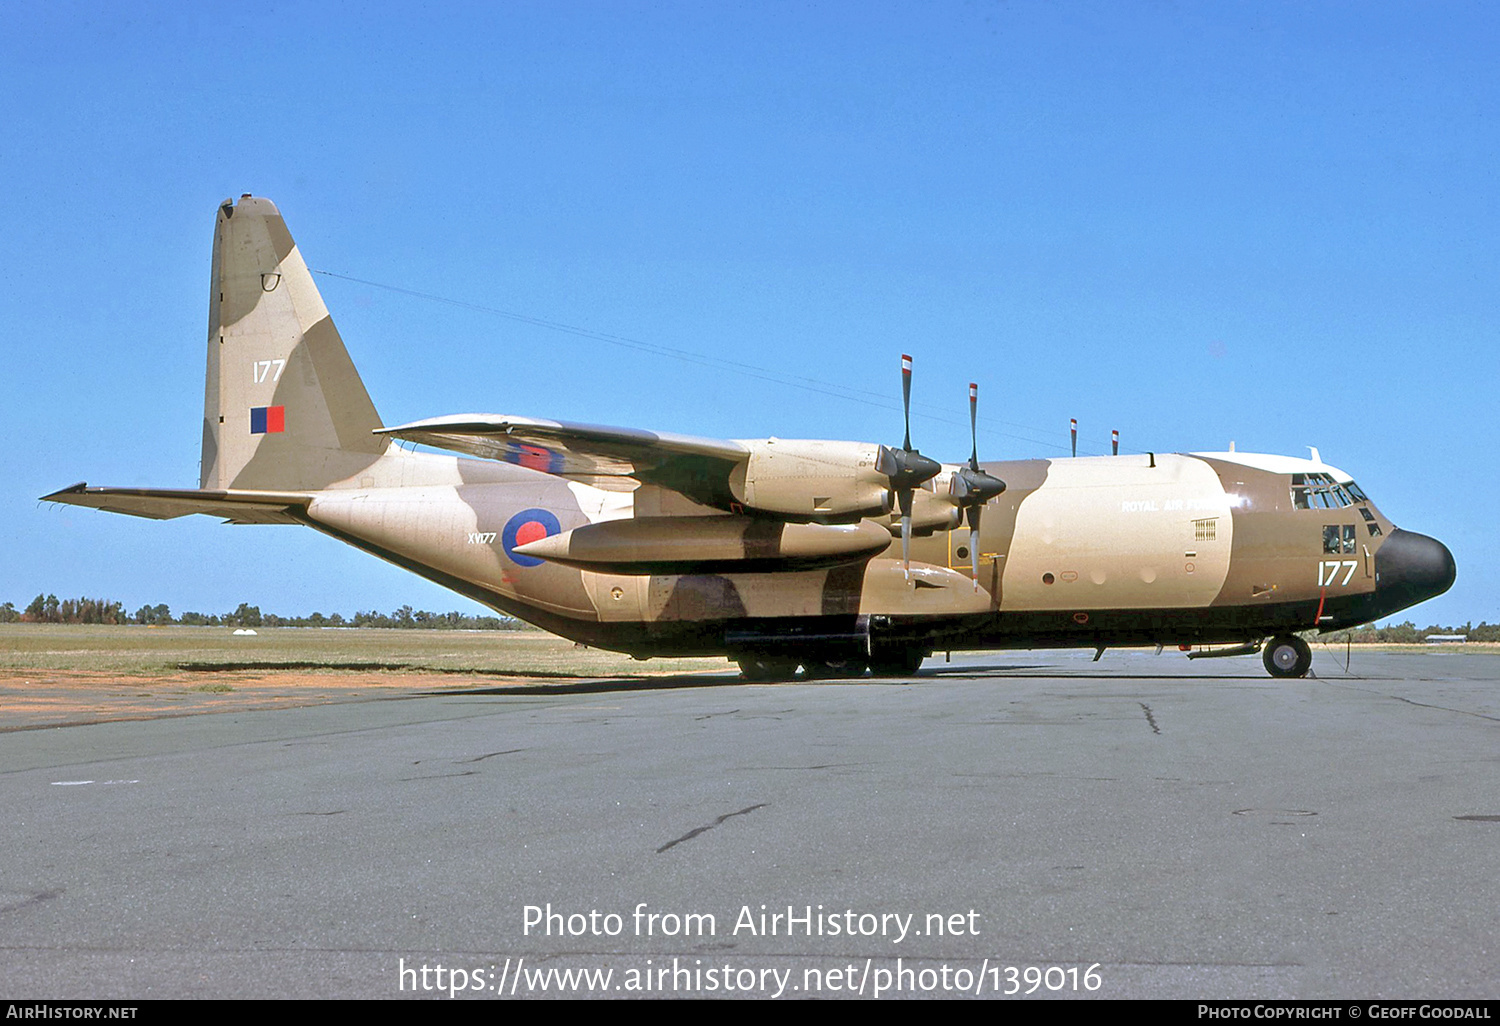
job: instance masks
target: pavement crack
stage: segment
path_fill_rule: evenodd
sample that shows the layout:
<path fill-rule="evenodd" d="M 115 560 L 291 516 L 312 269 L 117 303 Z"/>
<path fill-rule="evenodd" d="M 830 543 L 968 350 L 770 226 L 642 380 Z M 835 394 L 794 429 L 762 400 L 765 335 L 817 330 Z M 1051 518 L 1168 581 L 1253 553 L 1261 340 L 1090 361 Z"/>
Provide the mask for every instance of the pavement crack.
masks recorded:
<path fill-rule="evenodd" d="M 1500 716 L 1471 710 L 1461 709 L 1433 703 L 1418 701 L 1372 688 L 1359 687 L 1349 684 L 1340 684 L 1340 686 L 1364 693 L 1397 701 L 1416 707 L 1449 712 L 1492 721 L 1500 721 Z M 1424 683 L 1429 679 L 1423 678 Z"/>
<path fill-rule="evenodd" d="M 696 828 L 658 848 L 655 853 L 660 854 L 677 845 L 715 828 L 731 818 L 748 814 L 758 809 L 765 807 L 769 803 L 760 803 L 740 810 L 722 815 L 708 825 Z"/>
<path fill-rule="evenodd" d="M 57 898 L 63 894 L 65 888 L 55 888 L 50 890 L 40 891 L 32 894 L 26 895 L 19 900 L 0 906 L 0 914 L 18 911 L 45 901 Z"/>
<path fill-rule="evenodd" d="M 510 754 L 514 754 L 526 750 L 524 749 L 514 749 L 490 753 L 469 759 L 463 760 L 457 760 L 454 764 L 476 763 L 492 757 Z"/>
<path fill-rule="evenodd" d="M 1432 703 L 1420 702 L 1397 695 L 1389 695 L 1396 700 L 1417 707 L 1457 713 L 1494 721 L 1500 719 L 1500 717 L 1469 710 L 1458 709 Z"/>
<path fill-rule="evenodd" d="M 1161 732 L 1150 706 L 1143 702 L 1139 704 L 1142 709 L 1149 724 L 1154 734 L 1160 735 Z"/>

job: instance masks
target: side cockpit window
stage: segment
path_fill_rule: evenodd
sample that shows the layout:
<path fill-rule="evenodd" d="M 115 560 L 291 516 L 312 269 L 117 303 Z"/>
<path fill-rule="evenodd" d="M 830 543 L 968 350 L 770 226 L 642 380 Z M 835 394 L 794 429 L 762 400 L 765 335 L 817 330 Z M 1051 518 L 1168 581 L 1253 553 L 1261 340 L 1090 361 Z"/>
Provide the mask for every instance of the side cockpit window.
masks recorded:
<path fill-rule="evenodd" d="M 1345 524 L 1341 525 L 1323 525 L 1323 550 L 1325 554 L 1351 554 L 1356 551 L 1357 533 L 1355 524 Z"/>
<path fill-rule="evenodd" d="M 1368 500 L 1353 482 L 1341 484 L 1325 473 L 1300 473 L 1291 475 L 1291 493 L 1294 509 L 1342 509 Z"/>

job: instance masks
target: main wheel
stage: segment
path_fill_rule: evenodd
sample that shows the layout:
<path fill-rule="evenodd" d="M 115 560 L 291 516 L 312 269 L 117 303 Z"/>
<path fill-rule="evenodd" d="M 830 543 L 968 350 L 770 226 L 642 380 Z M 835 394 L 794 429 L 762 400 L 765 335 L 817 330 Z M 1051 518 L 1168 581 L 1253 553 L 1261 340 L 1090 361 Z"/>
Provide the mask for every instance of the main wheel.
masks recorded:
<path fill-rule="evenodd" d="M 921 649 L 914 647 L 899 646 L 890 648 L 877 648 L 872 654 L 870 662 L 872 672 L 879 677 L 892 677 L 907 676 L 917 672 L 925 657 Z"/>
<path fill-rule="evenodd" d="M 1263 661 L 1267 670 L 1272 676 L 1280 678 L 1297 678 L 1305 676 L 1310 667 L 1312 656 L 1310 646 L 1302 638 L 1292 635 L 1283 635 L 1272 638 L 1266 645 L 1263 654 Z"/>
<path fill-rule="evenodd" d="M 747 681 L 761 682 L 784 681 L 792 680 L 797 673 L 798 665 L 797 660 L 771 657 L 748 657 L 737 660 L 742 678 Z"/>
<path fill-rule="evenodd" d="M 827 658 L 819 660 L 810 660 L 804 664 L 804 669 L 808 677 L 818 679 L 845 679 L 861 677 L 867 668 L 863 660 L 852 658 Z"/>

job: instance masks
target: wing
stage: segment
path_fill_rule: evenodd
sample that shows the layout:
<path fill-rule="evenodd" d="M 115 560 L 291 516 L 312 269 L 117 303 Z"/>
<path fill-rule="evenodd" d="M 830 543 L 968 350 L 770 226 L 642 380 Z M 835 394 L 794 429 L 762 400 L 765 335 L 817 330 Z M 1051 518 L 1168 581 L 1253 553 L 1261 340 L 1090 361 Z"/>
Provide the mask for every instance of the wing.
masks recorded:
<path fill-rule="evenodd" d="M 724 508 L 734 501 L 729 485 L 729 476 L 749 458 L 751 450 L 740 442 L 616 427 L 559 422 L 501 415 L 469 414 L 428 419 L 378 430 L 399 439 L 508 463 L 567 478 L 626 477 L 672 489 L 701 504 Z"/>
<path fill-rule="evenodd" d="M 187 489 L 178 490 L 168 489 L 89 487 L 82 482 L 45 496 L 41 500 L 87 507 L 154 519 L 169 519 L 191 514 L 202 514 L 223 517 L 232 523 L 277 523 L 292 524 L 302 522 L 294 514 L 307 506 L 312 496 L 299 493 L 283 493 L 239 490 L 233 491 Z"/>

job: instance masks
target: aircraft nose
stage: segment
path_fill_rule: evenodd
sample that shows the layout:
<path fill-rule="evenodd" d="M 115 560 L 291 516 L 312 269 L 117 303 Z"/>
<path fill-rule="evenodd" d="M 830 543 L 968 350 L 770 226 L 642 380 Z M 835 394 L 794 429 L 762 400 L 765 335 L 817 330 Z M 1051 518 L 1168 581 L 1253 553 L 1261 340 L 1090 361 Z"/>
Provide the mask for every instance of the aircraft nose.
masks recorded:
<path fill-rule="evenodd" d="M 1431 537 L 1397 528 L 1393 531 L 1376 554 L 1377 597 L 1391 613 L 1446 592 L 1455 581 L 1456 565 L 1451 553 L 1443 543 Z"/>

